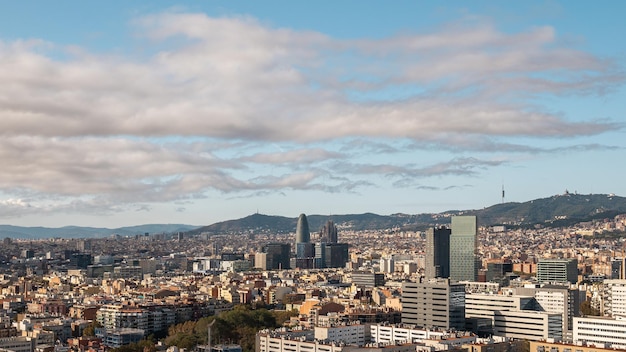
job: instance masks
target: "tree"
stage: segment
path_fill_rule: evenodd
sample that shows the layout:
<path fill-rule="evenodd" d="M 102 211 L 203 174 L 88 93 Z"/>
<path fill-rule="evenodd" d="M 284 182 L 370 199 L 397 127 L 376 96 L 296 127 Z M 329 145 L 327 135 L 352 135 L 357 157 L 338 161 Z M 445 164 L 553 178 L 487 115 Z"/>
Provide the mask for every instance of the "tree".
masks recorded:
<path fill-rule="evenodd" d="M 88 326 L 83 329 L 82 336 L 87 337 L 91 336 L 95 336 L 95 329 L 97 328 L 101 328 L 102 326 L 103 325 L 96 321 L 92 321 Z"/>
<path fill-rule="evenodd" d="M 281 325 L 287 319 L 295 313 L 278 312 L 271 312 L 265 309 L 253 309 L 244 305 L 238 305 L 234 309 L 222 313 L 218 316 L 214 316 L 200 319 L 196 322 L 187 322 L 173 326 L 168 329 L 168 335 L 164 342 L 169 346 L 177 346 L 180 348 L 192 348 L 201 343 L 206 343 L 207 339 L 207 328 L 209 323 L 215 321 L 212 327 L 212 344 L 215 344 L 228 341 L 238 343 L 242 346 L 244 352 L 254 351 L 256 334 L 259 330 L 267 328 L 275 328 Z"/>
<path fill-rule="evenodd" d="M 580 306 L 580 310 L 581 314 L 591 316 L 600 316 L 600 311 L 592 306 L 590 301 L 584 301 Z"/>

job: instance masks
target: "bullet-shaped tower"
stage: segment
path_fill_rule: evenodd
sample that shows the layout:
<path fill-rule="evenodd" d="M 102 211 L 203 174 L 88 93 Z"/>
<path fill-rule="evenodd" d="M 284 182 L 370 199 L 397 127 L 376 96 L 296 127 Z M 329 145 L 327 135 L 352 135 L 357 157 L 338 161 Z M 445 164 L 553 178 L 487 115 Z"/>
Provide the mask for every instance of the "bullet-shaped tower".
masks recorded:
<path fill-rule="evenodd" d="M 297 244 L 298 243 L 309 243 L 310 241 L 310 232 L 307 218 L 305 214 L 300 214 L 297 222 L 296 233 L 296 246 Z"/>

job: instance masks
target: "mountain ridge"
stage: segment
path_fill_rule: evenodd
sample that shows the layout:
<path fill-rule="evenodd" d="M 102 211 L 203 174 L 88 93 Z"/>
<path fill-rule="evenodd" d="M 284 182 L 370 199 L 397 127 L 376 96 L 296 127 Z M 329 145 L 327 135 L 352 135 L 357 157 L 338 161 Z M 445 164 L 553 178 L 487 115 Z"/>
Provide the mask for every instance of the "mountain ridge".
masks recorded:
<path fill-rule="evenodd" d="M 573 194 L 567 193 L 523 202 L 512 202 L 497 204 L 482 209 L 466 210 L 451 210 L 439 213 L 425 213 L 412 215 L 403 213 L 397 213 L 390 215 L 380 215 L 372 213 L 335 215 L 307 215 L 309 226 L 314 232 L 321 228 L 327 220 L 332 220 L 341 228 L 353 230 L 378 230 L 387 229 L 422 230 L 434 225 L 450 224 L 450 217 L 454 215 L 474 215 L 478 217 L 480 226 L 506 225 L 510 227 L 533 227 L 537 225 L 550 227 L 565 226 L 605 217 L 613 217 L 619 214 L 626 214 L 626 198 L 608 194 L 593 194 L 587 195 Z M 239 219 L 229 220 L 191 230 L 190 234 L 209 233 L 236 233 L 272 231 L 278 233 L 289 233 L 295 231 L 297 216 L 293 218 L 275 215 L 267 215 L 258 213 Z"/>
<path fill-rule="evenodd" d="M 387 229 L 410 230 L 423 230 L 431 226 L 449 224 L 451 215 L 477 215 L 480 226 L 506 225 L 510 227 L 533 227 L 537 225 L 552 227 L 565 226 L 600 218 L 607 218 L 626 213 L 626 198 L 610 194 L 573 194 L 567 193 L 523 202 L 510 202 L 493 205 L 482 209 L 466 210 L 451 210 L 439 213 L 426 213 L 418 214 L 396 213 L 389 215 L 381 215 L 369 212 L 360 214 L 322 215 L 307 215 L 310 229 L 315 233 L 329 220 L 333 220 L 340 230 L 382 230 Z M 295 231 L 298 213 L 291 217 L 255 213 L 240 219 L 235 219 L 218 222 L 205 226 L 198 226 L 179 224 L 151 224 L 123 227 L 111 229 L 107 228 L 68 226 L 57 228 L 35 227 L 23 227 L 7 225 L 0 225 L 0 237 L 8 237 L 26 239 L 35 239 L 59 237 L 66 238 L 97 238 L 118 234 L 124 236 L 129 236 L 147 233 L 171 233 L 184 232 L 189 235 L 197 235 L 203 233 L 220 234 L 269 233 L 291 233 Z"/>

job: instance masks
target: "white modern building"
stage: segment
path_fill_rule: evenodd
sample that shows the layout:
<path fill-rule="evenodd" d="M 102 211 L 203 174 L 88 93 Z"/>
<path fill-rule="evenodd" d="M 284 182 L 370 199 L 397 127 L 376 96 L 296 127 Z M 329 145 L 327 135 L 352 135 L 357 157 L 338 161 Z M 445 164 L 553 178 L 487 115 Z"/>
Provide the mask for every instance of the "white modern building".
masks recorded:
<path fill-rule="evenodd" d="M 493 329 L 494 335 L 512 338 L 529 340 L 533 341 L 551 339 L 559 340 L 563 338 L 562 327 L 562 314 L 556 313 L 541 312 L 522 310 L 517 311 L 496 311 L 494 318 L 494 325 Z"/>
<path fill-rule="evenodd" d="M 416 328 L 418 327 L 402 324 L 400 325 L 370 325 L 370 331 L 371 341 L 378 343 L 391 343 L 395 344 L 400 343 L 413 343 L 420 342 L 427 339 L 440 339 L 448 333 L 438 330 L 438 331 Z"/>
<path fill-rule="evenodd" d="M 626 280 L 604 280 L 603 284 L 602 301 L 602 313 L 607 316 L 626 316 Z"/>
<path fill-rule="evenodd" d="M 513 291 L 516 294 L 532 296 L 536 299 L 536 310 L 552 313 L 561 313 L 563 316 L 563 332 L 571 332 L 572 328 L 572 320 L 574 316 L 579 316 L 580 306 L 581 302 L 579 289 L 571 288 L 567 285 L 542 285 L 531 287 L 522 287 L 514 288 Z"/>
<path fill-rule="evenodd" d="M 366 341 L 365 336 L 365 325 L 357 324 L 352 325 L 322 326 L 316 326 L 314 329 L 314 338 L 324 341 L 341 342 L 352 345 L 364 345 Z"/>
<path fill-rule="evenodd" d="M 601 347 L 622 349 L 626 349 L 626 318 L 620 317 L 615 318 L 595 317 L 575 317 L 573 320 L 573 337 L 574 343 L 584 343 Z"/>

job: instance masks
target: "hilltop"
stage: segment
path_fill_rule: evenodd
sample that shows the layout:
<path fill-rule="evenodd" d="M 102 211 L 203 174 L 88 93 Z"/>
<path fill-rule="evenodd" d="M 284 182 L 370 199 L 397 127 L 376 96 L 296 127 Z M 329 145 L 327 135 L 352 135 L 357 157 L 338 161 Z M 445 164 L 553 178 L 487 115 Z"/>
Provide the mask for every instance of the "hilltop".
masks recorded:
<path fill-rule="evenodd" d="M 538 225 L 550 227 L 565 226 L 600 218 L 611 218 L 619 214 L 626 214 L 626 198 L 608 194 L 584 195 L 566 193 L 566 194 L 528 201 L 523 203 L 513 202 L 498 204 L 480 210 L 452 210 L 441 213 L 431 213 L 411 215 L 407 214 L 377 215 L 372 213 L 339 215 L 307 215 L 311 231 L 318 231 L 328 219 L 332 219 L 339 228 L 354 230 L 370 230 L 391 229 L 422 230 L 437 224 L 448 224 L 452 215 L 477 215 L 481 226 L 506 225 L 510 227 L 531 227 Z M 221 222 L 193 230 L 192 235 L 205 232 L 217 234 L 226 233 L 260 233 L 264 232 L 287 233 L 295 231 L 297 216 L 291 217 L 258 214 L 254 214 L 243 218 Z"/>
<path fill-rule="evenodd" d="M 577 223 L 603 218 L 612 218 L 619 214 L 626 214 L 626 198 L 607 194 L 584 195 L 567 193 L 560 195 L 527 201 L 522 203 L 512 202 L 494 205 L 483 209 L 471 210 L 452 210 L 440 213 L 379 215 L 372 213 L 336 215 L 307 215 L 311 231 L 316 233 L 330 218 L 341 230 L 380 230 L 387 229 L 410 230 L 423 230 L 431 226 L 448 224 L 452 215 L 477 215 L 480 226 L 506 225 L 510 227 L 533 227 L 537 225 L 549 227 L 569 226 Z M 189 235 L 196 235 L 201 233 L 222 234 L 267 233 L 291 233 L 295 231 L 298 213 L 291 217 L 260 214 L 256 213 L 243 218 L 215 223 L 204 227 L 179 224 L 156 224 L 117 228 L 116 229 L 69 226 L 60 228 L 26 227 L 0 225 L 0 237 L 31 239 L 59 237 L 64 238 L 90 238 L 105 237 L 114 234 L 129 236 L 147 233 L 171 233 L 184 232 Z"/>

